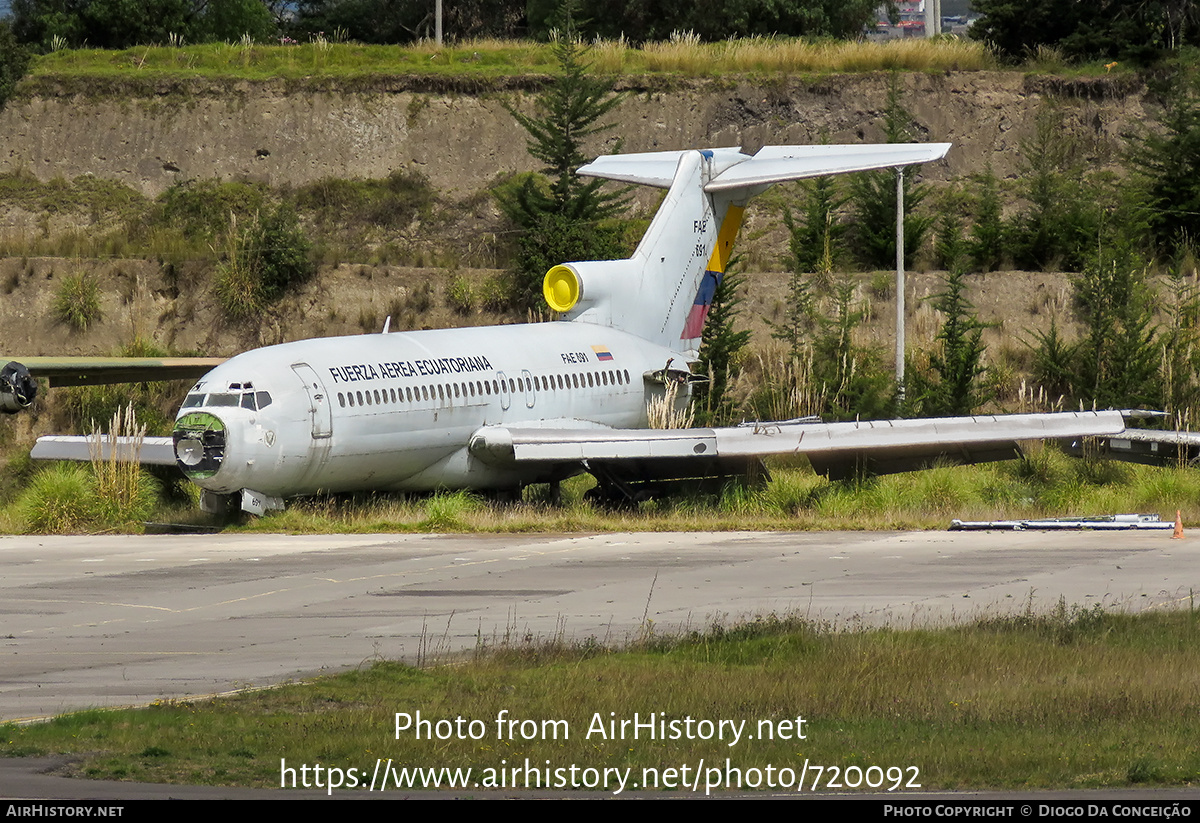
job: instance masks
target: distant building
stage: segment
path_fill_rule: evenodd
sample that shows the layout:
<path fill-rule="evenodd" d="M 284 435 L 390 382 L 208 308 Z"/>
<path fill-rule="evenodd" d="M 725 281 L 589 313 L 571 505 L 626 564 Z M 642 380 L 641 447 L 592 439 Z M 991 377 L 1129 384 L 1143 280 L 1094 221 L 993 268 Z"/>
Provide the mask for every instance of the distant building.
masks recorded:
<path fill-rule="evenodd" d="M 894 25 L 889 18 L 889 11 L 887 6 L 881 6 L 877 12 L 878 23 L 873 37 L 880 39 L 893 39 L 901 37 L 922 37 L 926 36 L 925 13 L 925 0 L 901 0 L 897 4 L 899 11 L 898 22 Z"/>

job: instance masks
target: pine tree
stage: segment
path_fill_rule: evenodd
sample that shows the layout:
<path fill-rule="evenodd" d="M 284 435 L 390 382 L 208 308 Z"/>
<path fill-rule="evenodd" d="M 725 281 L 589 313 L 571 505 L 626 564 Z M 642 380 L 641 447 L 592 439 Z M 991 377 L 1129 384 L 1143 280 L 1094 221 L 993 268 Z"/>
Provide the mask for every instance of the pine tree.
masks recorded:
<path fill-rule="evenodd" d="M 1004 234 L 1001 203 L 998 182 L 989 162 L 983 173 L 974 178 L 979 188 L 975 209 L 975 219 L 969 244 L 971 257 L 976 268 L 985 272 L 992 271 L 1000 267 L 1004 254 Z"/>
<path fill-rule="evenodd" d="M 1074 285 L 1076 299 L 1083 310 L 1087 332 L 1076 348 L 1078 381 L 1073 394 L 1085 402 L 1091 401 L 1101 408 L 1161 407 L 1162 389 L 1159 372 L 1161 355 L 1154 318 L 1152 292 L 1148 283 L 1145 265 L 1126 243 L 1117 243 L 1112 249 L 1087 266 Z"/>
<path fill-rule="evenodd" d="M 794 273 L 816 273 L 827 267 L 831 268 L 841 253 L 842 238 L 847 228 L 838 222 L 837 213 L 847 202 L 847 198 L 839 194 L 834 176 L 824 176 L 813 179 L 802 186 L 805 196 L 803 213 L 800 220 L 796 220 L 789 208 L 784 209 L 784 222 L 789 232 L 789 248 L 788 265 Z"/>
<path fill-rule="evenodd" d="M 1131 158 L 1141 180 L 1148 213 L 1150 234 L 1161 250 L 1169 253 L 1173 245 L 1200 237 L 1200 100 L 1195 81 L 1188 78 L 1178 77 L 1173 79 L 1167 91 L 1168 105 L 1160 120 L 1161 130 L 1146 130 L 1135 142 Z"/>
<path fill-rule="evenodd" d="M 863 264 L 873 267 L 889 267 L 895 264 L 896 256 L 896 170 L 855 173 L 851 178 L 851 203 L 854 216 L 855 251 Z M 926 187 L 912 182 L 919 173 L 919 166 L 909 166 L 903 172 L 906 178 L 904 190 L 904 229 L 905 265 L 910 266 L 932 223 L 932 218 L 917 213 L 917 208 L 929 193 Z M 910 127 L 912 117 L 903 106 L 898 74 L 893 71 L 890 82 L 884 125 L 886 143 L 903 143 L 912 141 Z"/>
<path fill-rule="evenodd" d="M 728 423 L 732 417 L 732 404 L 726 394 L 732 374 L 750 337 L 749 330 L 734 331 L 741 301 L 740 291 L 745 279 L 732 269 L 734 261 L 730 261 L 730 269 L 718 283 L 705 324 L 696 373 L 710 377 L 707 385 L 701 384 L 697 391 L 697 422 L 703 425 L 717 425 Z"/>
<path fill-rule="evenodd" d="M 513 273 L 512 298 L 516 304 L 531 307 L 540 304 L 542 279 L 548 266 L 570 260 L 609 259 L 623 255 L 622 228 L 611 220 L 627 205 L 627 190 L 602 192 L 603 180 L 579 178 L 574 171 L 590 159 L 583 151 L 583 141 L 613 126 L 599 122 L 623 101 L 623 95 L 614 92 L 612 81 L 591 77 L 586 59 L 587 47 L 580 41 L 575 22 L 578 16 L 576 0 L 566 0 L 561 8 L 562 25 L 552 45 L 559 73 L 536 101 L 534 116 L 508 109 L 529 136 L 528 152 L 545 164 L 540 175 L 527 175 L 497 193 L 502 211 L 522 230 Z"/>
<path fill-rule="evenodd" d="M 965 274 L 961 268 L 955 268 L 947 275 L 945 291 L 935 297 L 934 307 L 946 317 L 936 339 L 939 344 L 930 355 L 930 370 L 938 377 L 922 400 L 922 413 L 931 416 L 951 416 L 970 415 L 987 399 L 979 392 L 978 379 L 984 374 L 982 334 L 985 324 L 979 321 L 972 305 L 965 297 Z"/>

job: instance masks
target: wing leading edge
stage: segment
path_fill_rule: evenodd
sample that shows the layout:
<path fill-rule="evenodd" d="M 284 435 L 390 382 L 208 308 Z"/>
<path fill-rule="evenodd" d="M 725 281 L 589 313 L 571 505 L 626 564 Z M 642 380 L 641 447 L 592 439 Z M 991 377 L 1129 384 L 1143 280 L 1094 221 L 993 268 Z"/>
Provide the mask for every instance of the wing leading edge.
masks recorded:
<path fill-rule="evenodd" d="M 881 474 L 919 469 L 941 459 L 963 463 L 987 462 L 1019 456 L 1019 442 L 1030 440 L 1062 440 L 1118 434 L 1126 430 L 1121 412 L 1108 411 L 828 423 L 767 423 L 726 428 L 662 430 L 525 428 L 492 426 L 478 430 L 471 440 L 471 453 L 485 461 L 499 464 L 546 463 L 598 463 L 635 468 L 661 463 L 660 478 L 671 463 L 688 477 L 692 466 L 745 463 L 749 459 L 792 454 L 806 456 L 817 471 L 836 479 L 862 471 Z"/>

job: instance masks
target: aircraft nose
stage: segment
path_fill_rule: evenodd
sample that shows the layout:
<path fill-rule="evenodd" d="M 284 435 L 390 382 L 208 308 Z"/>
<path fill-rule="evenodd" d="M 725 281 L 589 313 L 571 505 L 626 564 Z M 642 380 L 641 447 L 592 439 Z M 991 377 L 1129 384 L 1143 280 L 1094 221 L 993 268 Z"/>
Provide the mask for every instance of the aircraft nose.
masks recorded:
<path fill-rule="evenodd" d="M 173 433 L 174 448 L 178 466 L 192 481 L 213 477 L 220 469 L 224 460 L 226 445 L 226 427 L 219 418 L 209 412 L 190 412 L 176 421 Z"/>

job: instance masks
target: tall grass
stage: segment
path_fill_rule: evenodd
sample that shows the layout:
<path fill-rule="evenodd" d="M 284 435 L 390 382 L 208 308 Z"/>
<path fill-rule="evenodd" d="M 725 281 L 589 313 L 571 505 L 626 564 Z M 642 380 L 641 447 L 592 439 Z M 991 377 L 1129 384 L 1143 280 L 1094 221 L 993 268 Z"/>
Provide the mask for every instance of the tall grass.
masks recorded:
<path fill-rule="evenodd" d="M 59 463 L 46 468 L 34 475 L 29 485 L 19 497 L 16 504 L 18 528 L 31 533 L 64 534 L 93 531 L 98 523 L 98 503 L 94 478 L 87 467 L 75 464 Z"/>
<path fill-rule="evenodd" d="M 882 42 L 821 41 L 813 42 L 797 39 L 756 37 L 704 44 L 694 37 L 677 36 L 666 42 L 648 43 L 637 50 L 619 41 L 599 42 L 593 51 L 595 68 L 608 72 L 629 71 L 667 72 L 701 76 L 724 73 L 829 72 L 857 72 L 887 70 L 980 70 L 994 67 L 995 63 L 980 43 L 963 40 L 943 40 L 905 39 Z"/>
<path fill-rule="evenodd" d="M 98 426 L 94 426 L 89 443 L 92 473 L 94 477 L 98 518 L 103 522 L 114 524 L 145 520 L 157 502 L 157 484 L 141 470 L 139 459 L 147 428 L 138 422 L 132 402 L 113 414 L 107 434 L 102 433 Z"/>
<path fill-rule="evenodd" d="M 344 43 L 280 45 L 212 44 L 177 47 L 140 47 L 119 51 L 86 49 L 57 51 L 37 58 L 31 73 L 34 81 L 40 78 L 89 78 L 123 77 L 150 82 L 170 78 L 310 79 L 324 77 L 362 77 L 413 74 L 512 76 L 553 72 L 555 64 L 551 48 L 545 44 L 517 41 L 477 40 L 439 48 L 427 41 L 413 46 L 374 46 Z M 996 67 L 985 48 L 975 41 L 899 39 L 882 43 L 835 41 L 811 42 L 799 39 L 758 37 L 703 44 L 695 36 L 677 35 L 671 41 L 634 46 L 623 40 L 594 42 L 588 58 L 596 70 L 609 73 L 660 73 L 706 76 L 734 73 L 823 72 L 980 70 Z M 94 92 L 105 93 L 105 84 L 97 81 Z"/>

